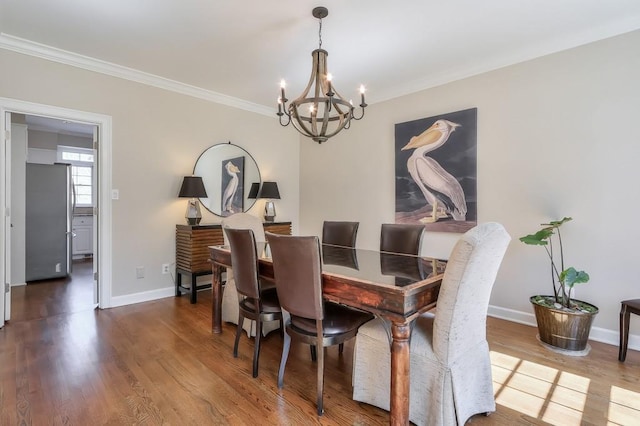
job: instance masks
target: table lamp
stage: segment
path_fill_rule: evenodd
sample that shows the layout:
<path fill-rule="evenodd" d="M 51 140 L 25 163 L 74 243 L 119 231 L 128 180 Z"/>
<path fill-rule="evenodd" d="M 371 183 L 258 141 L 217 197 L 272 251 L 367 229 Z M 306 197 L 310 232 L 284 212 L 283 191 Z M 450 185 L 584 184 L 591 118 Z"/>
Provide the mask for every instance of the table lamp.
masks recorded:
<path fill-rule="evenodd" d="M 254 182 L 253 184 L 252 182 L 247 198 L 250 199 L 256 199 L 259 191 L 260 185 L 260 183 L 258 182 Z"/>
<path fill-rule="evenodd" d="M 179 194 L 179 197 L 184 198 L 191 198 L 188 202 L 187 209 L 185 215 L 188 225 L 198 225 L 202 217 L 198 198 L 206 198 L 207 195 L 202 178 L 198 176 L 184 176 L 182 184 Z"/>
<path fill-rule="evenodd" d="M 259 191 L 258 190 L 257 198 L 262 199 L 267 199 L 265 206 L 265 211 L 264 218 L 266 222 L 273 222 L 276 214 L 274 202 L 271 200 L 276 199 L 280 199 L 280 196 L 277 184 L 276 182 L 263 182 L 263 183 Z"/>

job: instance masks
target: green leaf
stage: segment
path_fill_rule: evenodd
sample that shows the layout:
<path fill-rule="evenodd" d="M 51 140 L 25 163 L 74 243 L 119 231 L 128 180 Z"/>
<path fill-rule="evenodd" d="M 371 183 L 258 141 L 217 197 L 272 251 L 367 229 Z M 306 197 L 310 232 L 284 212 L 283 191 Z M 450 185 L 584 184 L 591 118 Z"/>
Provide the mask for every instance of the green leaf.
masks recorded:
<path fill-rule="evenodd" d="M 567 222 L 572 220 L 572 218 L 570 217 L 565 217 L 561 220 L 557 221 L 551 221 L 550 223 L 546 224 L 541 224 L 544 226 L 549 226 L 554 228 L 558 228 L 559 227 L 563 224 Z"/>
<path fill-rule="evenodd" d="M 575 284 L 588 282 L 590 278 L 588 274 L 584 271 L 577 271 L 574 267 L 570 267 L 561 272 L 560 276 L 560 280 L 567 286 L 572 289 Z"/>
<path fill-rule="evenodd" d="M 547 240 L 553 235 L 553 228 L 545 228 L 533 234 L 530 234 L 526 236 L 520 238 L 520 241 L 526 244 L 533 245 L 545 245 L 549 244 Z"/>

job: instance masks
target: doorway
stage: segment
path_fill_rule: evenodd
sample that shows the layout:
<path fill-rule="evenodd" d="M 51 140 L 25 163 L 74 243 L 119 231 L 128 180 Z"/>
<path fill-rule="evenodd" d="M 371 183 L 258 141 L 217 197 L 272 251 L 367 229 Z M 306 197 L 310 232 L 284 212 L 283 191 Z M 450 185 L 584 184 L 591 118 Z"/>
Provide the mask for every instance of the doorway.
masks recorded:
<path fill-rule="evenodd" d="M 14 174 L 11 169 L 13 145 L 20 146 L 17 142 L 12 140 L 12 133 L 11 129 L 12 115 L 16 117 L 24 116 L 24 125 L 28 127 L 27 116 L 31 120 L 48 120 L 63 127 L 82 125 L 92 129 L 95 153 L 95 160 L 92 187 L 95 191 L 95 208 L 90 207 L 94 223 L 92 223 L 92 247 L 88 253 L 76 253 L 76 260 L 90 260 L 91 270 L 89 277 L 93 283 L 94 302 L 101 308 L 110 307 L 111 301 L 111 202 L 109 197 L 111 182 L 111 120 L 109 116 L 20 101 L 0 97 L 0 128 L 5 130 L 0 136 L 0 140 L 4 149 L 0 149 L 0 164 L 4 164 L 5 172 L 0 175 L 0 211 L 6 212 L 2 217 L 2 226 L 5 231 L 5 237 L 0 245 L 0 272 L 5 284 L 5 292 L 0 292 L 0 327 L 11 318 L 11 283 L 23 284 L 12 278 L 12 241 L 21 241 L 11 239 L 12 223 L 12 190 Z M 56 269 L 62 267 L 55 264 Z M 38 125 L 31 123 L 34 128 Z"/>
<path fill-rule="evenodd" d="M 98 160 L 94 145 L 94 135 L 98 134 L 96 125 L 32 115 L 15 114 L 11 116 L 12 130 L 12 170 L 11 177 L 12 233 L 11 268 L 12 302 L 34 292 L 33 288 L 19 290 L 19 286 L 40 286 L 36 294 L 47 294 L 46 287 L 50 288 L 46 305 L 39 308 L 43 315 L 58 312 L 70 312 L 96 308 L 97 294 L 92 276 L 94 256 L 93 244 L 96 218 L 96 188 L 94 163 Z M 25 316 L 31 307 L 13 303 L 13 320 Z"/>

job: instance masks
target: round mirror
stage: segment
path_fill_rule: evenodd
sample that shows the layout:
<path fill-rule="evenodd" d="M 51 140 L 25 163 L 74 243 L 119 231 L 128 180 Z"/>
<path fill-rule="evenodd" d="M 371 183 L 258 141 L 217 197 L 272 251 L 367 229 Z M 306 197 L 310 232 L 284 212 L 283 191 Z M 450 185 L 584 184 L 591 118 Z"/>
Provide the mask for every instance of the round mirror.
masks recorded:
<path fill-rule="evenodd" d="M 218 144 L 210 147 L 201 154 L 194 167 L 193 175 L 202 177 L 208 198 L 199 198 L 202 205 L 213 214 L 224 217 L 235 213 L 247 211 L 252 207 L 256 200 L 248 198 L 250 189 L 253 183 L 261 183 L 260 173 L 257 164 L 252 156 L 242 148 L 230 143 Z"/>

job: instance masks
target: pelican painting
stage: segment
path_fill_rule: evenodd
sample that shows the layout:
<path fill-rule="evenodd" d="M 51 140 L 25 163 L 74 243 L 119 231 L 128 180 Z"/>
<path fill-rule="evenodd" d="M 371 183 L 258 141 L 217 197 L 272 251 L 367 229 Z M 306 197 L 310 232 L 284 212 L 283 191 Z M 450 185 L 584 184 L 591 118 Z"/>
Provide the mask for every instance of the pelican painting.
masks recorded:
<path fill-rule="evenodd" d="M 418 135 L 411 138 L 409 142 L 401 149 L 402 151 L 414 149 L 413 153 L 407 161 L 407 167 L 409 174 L 420 190 L 431 207 L 431 214 L 418 220 L 423 223 L 432 223 L 449 216 L 456 221 L 466 221 L 467 208 L 464 191 L 456 178 L 449 173 L 434 159 L 427 154 L 437 149 L 446 143 L 453 132 L 462 125 L 445 119 L 438 119 L 432 126 Z"/>
<path fill-rule="evenodd" d="M 233 202 L 239 185 L 239 179 L 238 175 L 240 172 L 240 168 L 235 165 L 232 161 L 227 161 L 224 167 L 229 179 L 223 194 L 222 202 L 223 212 L 226 216 L 235 213 L 236 213 Z"/>

